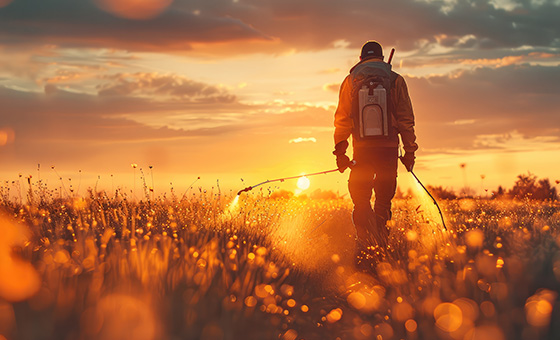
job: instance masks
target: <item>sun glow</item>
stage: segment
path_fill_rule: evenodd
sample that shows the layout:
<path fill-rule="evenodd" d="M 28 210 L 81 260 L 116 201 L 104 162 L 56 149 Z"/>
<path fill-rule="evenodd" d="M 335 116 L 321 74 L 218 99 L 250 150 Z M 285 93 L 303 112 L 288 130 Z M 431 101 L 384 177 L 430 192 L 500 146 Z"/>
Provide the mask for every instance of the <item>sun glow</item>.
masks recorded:
<path fill-rule="evenodd" d="M 303 190 L 301 191 L 308 189 L 310 186 L 310 179 L 305 176 L 303 176 L 299 178 L 298 177 L 297 184 L 298 189 Z"/>

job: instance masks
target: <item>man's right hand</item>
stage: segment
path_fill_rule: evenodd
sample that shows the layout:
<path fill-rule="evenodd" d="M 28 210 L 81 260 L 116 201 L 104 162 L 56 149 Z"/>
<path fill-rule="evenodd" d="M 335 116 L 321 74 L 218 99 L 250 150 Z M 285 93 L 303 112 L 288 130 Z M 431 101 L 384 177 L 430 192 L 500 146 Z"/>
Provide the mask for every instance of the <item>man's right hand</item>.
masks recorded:
<path fill-rule="evenodd" d="M 352 163 L 348 156 L 344 155 L 337 155 L 336 161 L 339 172 L 342 173 L 349 167 L 353 164 Z"/>

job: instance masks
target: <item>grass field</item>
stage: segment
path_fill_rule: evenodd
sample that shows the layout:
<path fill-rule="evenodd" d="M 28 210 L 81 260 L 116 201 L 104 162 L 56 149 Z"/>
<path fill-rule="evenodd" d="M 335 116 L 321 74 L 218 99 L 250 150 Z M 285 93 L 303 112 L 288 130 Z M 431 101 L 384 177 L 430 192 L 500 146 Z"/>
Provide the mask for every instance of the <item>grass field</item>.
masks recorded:
<path fill-rule="evenodd" d="M 394 201 L 390 244 L 385 254 L 376 254 L 357 269 L 354 262 L 356 248 L 351 220 L 351 203 L 348 199 L 272 198 L 267 190 L 235 195 L 197 190 L 184 197 L 167 196 L 133 203 L 120 194 L 92 193 L 83 198 L 56 199 L 44 189 L 28 197 L 28 204 L 2 196 L 0 224 L 0 339 L 305 339 L 455 339 L 459 340 L 560 339 L 560 314 L 557 301 L 560 284 L 560 206 L 552 202 L 465 199 L 440 202 L 449 231 L 444 231 L 432 203 L 420 197 Z"/>

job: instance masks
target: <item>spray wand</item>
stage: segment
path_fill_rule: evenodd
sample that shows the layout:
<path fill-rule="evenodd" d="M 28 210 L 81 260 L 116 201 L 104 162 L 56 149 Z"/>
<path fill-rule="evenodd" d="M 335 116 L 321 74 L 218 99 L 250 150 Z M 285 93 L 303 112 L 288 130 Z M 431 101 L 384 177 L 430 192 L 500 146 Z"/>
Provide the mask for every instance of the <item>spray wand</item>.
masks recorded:
<path fill-rule="evenodd" d="M 241 190 L 237 193 L 237 196 L 244 192 L 247 192 L 258 186 L 274 182 L 283 182 L 286 180 L 294 179 L 303 177 L 307 177 L 312 176 L 334 172 L 340 170 L 337 168 L 335 169 L 307 174 L 302 175 L 298 176 L 293 176 L 264 181 L 255 185 L 247 187 Z"/>
<path fill-rule="evenodd" d="M 403 160 L 402 150 L 399 143 L 398 153 L 399 153 L 398 157 L 401 161 L 407 170 L 407 171 L 411 173 L 418 183 L 428 195 L 432 200 L 437 209 L 442 221 L 443 226 L 446 231 L 448 230 L 446 226 L 442 212 L 436 200 L 429 191 L 423 184 L 419 179 L 412 169 L 408 169 L 408 168 Z"/>
<path fill-rule="evenodd" d="M 429 191 L 423 184 L 417 176 L 413 171 L 412 169 L 408 169 L 408 168 L 403 160 L 402 150 L 400 145 L 399 143 L 398 152 L 399 153 L 398 157 L 401 161 L 407 170 L 407 171 L 411 173 L 415 179 L 432 200 L 437 209 L 439 214 L 442 221 L 443 226 L 446 231 L 448 230 L 446 226 L 442 212 L 436 200 Z"/>
<path fill-rule="evenodd" d="M 437 202 L 430 192 L 428 190 L 422 183 L 416 175 L 411 169 L 410 172 L 416 180 L 425 191 L 432 200 L 435 206 L 436 206 L 442 221 L 443 226 L 446 231 L 448 230 L 445 223 L 442 212 Z"/>

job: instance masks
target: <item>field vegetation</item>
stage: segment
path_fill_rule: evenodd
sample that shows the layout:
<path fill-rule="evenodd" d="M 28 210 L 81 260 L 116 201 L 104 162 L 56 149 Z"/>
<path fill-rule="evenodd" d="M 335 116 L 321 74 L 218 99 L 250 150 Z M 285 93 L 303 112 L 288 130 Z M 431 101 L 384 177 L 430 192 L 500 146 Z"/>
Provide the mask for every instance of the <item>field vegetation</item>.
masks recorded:
<path fill-rule="evenodd" d="M 201 188 L 182 196 L 145 196 L 143 200 L 131 200 L 119 190 L 112 194 L 92 190 L 84 197 L 60 197 L 40 185 L 28 191 L 26 199 L 10 198 L 3 188 L 0 207 L 0 339 L 288 339 L 442 339 L 459 340 L 560 339 L 560 310 L 557 302 L 560 289 L 560 206 L 554 199 L 537 200 L 531 197 L 463 198 L 439 200 L 448 230 L 444 230 L 441 220 L 431 201 L 419 194 L 394 201 L 389 247 L 384 251 L 372 252 L 360 266 L 355 265 L 356 248 L 349 199 L 326 194 L 307 197 L 274 194 L 266 188 L 238 196 Z"/>

